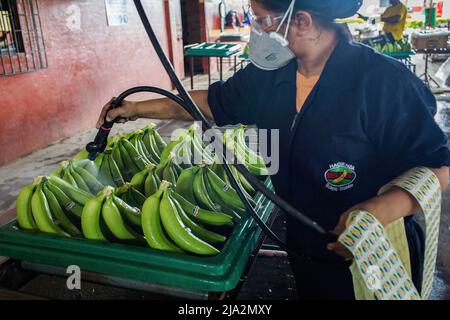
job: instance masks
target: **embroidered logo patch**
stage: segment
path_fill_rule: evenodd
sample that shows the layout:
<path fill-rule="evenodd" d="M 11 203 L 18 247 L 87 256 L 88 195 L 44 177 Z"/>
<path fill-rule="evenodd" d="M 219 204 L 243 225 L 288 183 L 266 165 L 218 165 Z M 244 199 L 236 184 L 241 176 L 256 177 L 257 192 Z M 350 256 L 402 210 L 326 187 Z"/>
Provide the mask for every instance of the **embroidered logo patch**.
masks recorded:
<path fill-rule="evenodd" d="M 352 188 L 356 177 L 355 169 L 353 165 L 348 164 L 344 162 L 338 162 L 340 163 L 331 164 L 329 169 L 326 171 L 324 176 L 327 183 L 326 186 L 329 189 L 333 191 L 343 191 Z"/>

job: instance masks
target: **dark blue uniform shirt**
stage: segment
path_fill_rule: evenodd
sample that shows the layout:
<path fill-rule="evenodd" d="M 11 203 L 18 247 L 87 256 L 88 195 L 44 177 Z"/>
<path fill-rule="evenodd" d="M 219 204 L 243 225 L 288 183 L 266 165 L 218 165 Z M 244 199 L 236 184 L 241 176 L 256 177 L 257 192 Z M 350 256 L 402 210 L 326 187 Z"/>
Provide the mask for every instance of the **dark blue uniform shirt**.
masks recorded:
<path fill-rule="evenodd" d="M 250 64 L 225 82 L 215 82 L 209 89 L 208 100 L 217 125 L 236 124 L 254 124 L 261 129 L 280 129 L 280 171 L 272 177 L 276 192 L 302 212 L 330 231 L 335 227 L 341 214 L 352 206 L 375 196 L 382 186 L 407 170 L 416 166 L 438 167 L 450 165 L 450 159 L 446 136 L 435 122 L 433 116 L 436 111 L 436 101 L 429 89 L 400 62 L 380 54 L 368 47 L 342 37 L 328 61 L 319 80 L 299 113 L 296 112 L 296 72 L 298 68 L 296 59 L 281 69 L 273 71 L 263 71 Z M 329 260 L 339 259 L 334 253 L 326 250 L 327 240 L 288 217 L 287 226 L 288 243 L 299 251 L 311 256 Z"/>

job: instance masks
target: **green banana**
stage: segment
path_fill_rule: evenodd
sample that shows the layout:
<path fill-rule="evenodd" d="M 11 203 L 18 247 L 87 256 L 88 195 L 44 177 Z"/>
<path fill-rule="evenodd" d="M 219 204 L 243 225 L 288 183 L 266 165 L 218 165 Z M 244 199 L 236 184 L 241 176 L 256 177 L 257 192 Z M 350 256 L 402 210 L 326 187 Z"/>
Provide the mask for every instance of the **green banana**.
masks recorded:
<path fill-rule="evenodd" d="M 165 168 L 164 167 L 162 179 L 170 182 L 171 184 L 176 185 L 177 179 L 177 175 L 173 166 L 173 163 L 171 158 L 169 158 L 169 161 Z"/>
<path fill-rule="evenodd" d="M 121 213 L 124 218 L 133 225 L 141 227 L 142 226 L 141 211 L 137 208 L 131 206 L 126 203 L 125 201 L 118 197 L 114 195 L 112 195 L 113 200 L 115 204 Z"/>
<path fill-rule="evenodd" d="M 74 171 L 78 173 L 85 182 L 87 185 L 91 193 L 95 195 L 96 194 L 105 187 L 104 186 L 104 185 L 97 180 L 96 176 L 92 175 L 91 172 L 90 172 L 82 167 L 78 166 L 74 166 Z"/>
<path fill-rule="evenodd" d="M 31 208 L 31 199 L 36 188 L 36 186 L 32 183 L 22 188 L 19 192 L 16 202 L 16 211 L 20 228 L 27 230 L 36 230 L 37 228 L 36 222 L 34 220 Z"/>
<path fill-rule="evenodd" d="M 230 206 L 229 204 L 222 200 L 222 199 L 214 190 L 211 185 L 210 181 L 205 177 L 204 179 L 206 188 L 209 191 L 208 194 L 215 206 L 215 211 L 219 211 L 232 216 L 234 221 L 239 222 L 241 219 L 241 215 L 245 214 L 245 210 L 244 210 Z M 205 171 L 202 175 L 206 175 Z"/>
<path fill-rule="evenodd" d="M 104 153 L 99 153 L 93 162 L 94 165 L 96 169 L 97 173 L 95 176 L 98 180 L 98 176 L 100 172 L 101 165 L 103 161 L 104 155 Z"/>
<path fill-rule="evenodd" d="M 184 170 L 183 171 L 180 175 L 177 180 L 176 187 L 176 192 L 180 194 L 190 202 L 195 204 L 196 202 L 193 189 L 193 182 L 195 175 L 199 169 L 199 167 L 195 166 L 192 167 Z"/>
<path fill-rule="evenodd" d="M 104 234 L 101 227 L 101 220 L 102 208 L 104 200 L 112 193 L 114 189 L 109 186 L 107 186 L 93 198 L 88 201 L 85 205 L 83 209 L 82 216 L 82 230 L 83 234 L 87 239 L 107 241 L 107 239 Z"/>
<path fill-rule="evenodd" d="M 200 168 L 202 169 L 198 170 L 194 177 L 193 184 L 193 188 L 194 194 L 196 201 L 197 204 L 204 209 L 215 211 L 216 209 L 214 204 L 209 195 L 205 184 L 204 177 L 202 173 L 204 168 Z"/>
<path fill-rule="evenodd" d="M 77 185 L 80 189 L 89 193 L 91 193 L 91 191 L 89 187 L 80 175 L 74 170 L 72 166 L 71 165 L 68 169 L 70 173 L 76 182 Z"/>
<path fill-rule="evenodd" d="M 107 158 L 109 166 L 110 174 L 115 185 L 117 186 L 121 186 L 125 184 L 125 182 L 117 165 L 111 155 Z"/>
<path fill-rule="evenodd" d="M 245 127 L 240 127 L 237 131 L 236 138 L 237 144 L 237 148 L 243 153 L 245 157 L 246 163 L 249 163 L 257 167 L 265 168 L 265 164 L 263 158 L 259 155 L 255 153 L 252 149 L 248 147 L 245 141 Z"/>
<path fill-rule="evenodd" d="M 159 148 L 155 140 L 155 139 L 154 135 L 147 134 L 147 138 L 149 146 L 150 146 L 150 151 L 149 149 L 150 154 L 156 163 L 160 163 L 159 162 L 161 159 L 161 155 L 162 151 Z"/>
<path fill-rule="evenodd" d="M 141 170 L 145 169 L 145 168 L 148 163 L 148 161 L 144 160 L 142 156 L 136 149 L 131 142 L 125 139 L 122 140 L 122 145 L 125 149 L 132 160 L 138 169 Z"/>
<path fill-rule="evenodd" d="M 184 250 L 190 252 L 200 255 L 216 255 L 220 252 L 211 245 L 196 236 L 185 226 L 180 217 L 175 206 L 173 205 L 168 197 L 168 192 L 165 190 L 160 205 L 160 213 L 162 224 L 170 238 L 180 247 Z"/>
<path fill-rule="evenodd" d="M 47 233 L 70 237 L 70 235 L 64 231 L 58 226 L 54 223 L 49 205 L 42 189 L 42 183 L 40 183 L 33 194 L 31 201 L 31 205 L 33 217 L 40 231 Z"/>
<path fill-rule="evenodd" d="M 162 138 L 159 133 L 156 129 L 153 129 L 152 134 L 153 137 L 156 143 L 156 145 L 160 153 L 161 154 L 163 150 L 164 150 L 167 145 L 167 144 Z"/>
<path fill-rule="evenodd" d="M 79 168 L 83 169 L 87 171 L 94 177 L 96 177 L 98 174 L 98 169 L 94 163 L 94 162 L 88 159 L 84 159 L 77 162 L 76 161 L 75 168 Z"/>
<path fill-rule="evenodd" d="M 215 212 L 203 209 L 193 204 L 181 195 L 174 191 L 171 195 L 180 205 L 183 209 L 190 217 L 196 221 L 206 225 L 219 226 L 230 225 L 233 221 L 232 216 L 219 212 Z"/>
<path fill-rule="evenodd" d="M 175 207 L 182 221 L 185 225 L 187 227 L 191 230 L 194 235 L 206 242 L 211 243 L 222 243 L 226 241 L 226 237 L 217 233 L 208 230 L 191 220 L 189 216 L 186 213 L 178 202 L 174 198 L 170 197 L 170 192 L 169 194 L 169 199 Z"/>
<path fill-rule="evenodd" d="M 63 177 L 62 177 L 64 181 L 65 181 L 71 185 L 77 188 L 79 188 L 79 187 L 76 182 L 76 181 L 69 171 L 68 168 L 64 168 L 63 171 Z"/>
<path fill-rule="evenodd" d="M 146 199 L 146 197 L 140 192 L 132 186 L 130 186 L 129 192 L 131 197 L 135 200 L 138 206 L 136 207 L 141 208 Z"/>
<path fill-rule="evenodd" d="M 121 214 L 114 202 L 111 193 L 106 199 L 103 204 L 101 211 L 102 211 L 102 216 L 107 226 L 112 233 L 117 239 L 122 240 L 139 240 L 140 235 L 127 226 L 121 215 Z"/>
<path fill-rule="evenodd" d="M 123 178 L 127 181 L 131 178 L 131 174 L 129 169 L 127 168 L 126 167 L 124 163 L 120 152 L 120 148 L 117 143 L 113 146 L 113 147 L 111 155 L 118 167 L 120 172 L 122 173 Z"/>
<path fill-rule="evenodd" d="M 100 168 L 99 175 L 99 181 L 104 185 L 109 186 L 116 187 L 116 185 L 110 171 L 109 162 L 110 155 L 109 154 L 105 154 Z"/>
<path fill-rule="evenodd" d="M 56 197 L 49 189 L 46 184 L 42 184 L 42 188 L 45 196 L 48 202 L 49 207 L 51 212 L 62 228 L 72 236 L 76 236 L 81 235 L 80 231 L 70 220 L 66 215 L 58 201 Z"/>
<path fill-rule="evenodd" d="M 235 166 L 231 165 L 230 164 L 230 168 L 233 174 L 237 180 L 240 184 L 250 196 L 254 196 L 256 193 L 256 191 L 246 178 L 239 172 Z M 223 181 L 228 181 L 226 180 L 225 180 Z"/>
<path fill-rule="evenodd" d="M 119 143 L 120 152 L 125 168 L 129 174 L 131 176 L 135 174 L 140 171 L 141 171 L 136 165 L 127 151 L 122 142 L 127 140 L 121 140 Z"/>
<path fill-rule="evenodd" d="M 212 163 L 213 159 L 211 155 L 208 151 L 203 145 L 203 141 L 201 139 L 198 135 L 198 132 L 195 130 L 192 134 L 192 141 L 192 145 L 194 156 L 194 160 L 201 160 L 202 163 Z M 198 164 L 200 163 L 196 163 L 194 164 Z M 194 161 L 197 162 L 199 161 Z"/>
<path fill-rule="evenodd" d="M 58 187 L 71 199 L 83 205 L 92 198 L 92 195 L 78 188 L 74 187 L 65 181 L 60 178 L 53 176 L 48 176 L 46 179 Z"/>
<path fill-rule="evenodd" d="M 209 168 L 205 167 L 206 176 L 215 192 L 227 203 L 234 207 L 242 209 L 247 209 L 237 193 L 230 185 L 226 183 Z"/>
<path fill-rule="evenodd" d="M 168 186 L 163 182 L 158 192 L 148 198 L 145 202 L 142 209 L 142 227 L 146 240 L 148 244 L 151 248 L 156 249 L 178 252 L 182 252 L 182 250 L 174 244 L 167 238 L 165 234 L 161 223 L 160 212 L 160 204 L 164 187 Z"/>
<path fill-rule="evenodd" d="M 183 135 L 180 135 L 177 139 L 173 140 L 168 144 L 167 145 L 162 152 L 160 157 L 160 161 L 158 166 L 167 164 L 166 163 L 167 159 L 171 153 L 174 148 L 183 140 Z"/>
<path fill-rule="evenodd" d="M 144 185 L 144 192 L 146 197 L 148 197 L 155 193 L 158 190 L 159 184 L 157 180 L 158 178 L 156 174 L 152 171 L 150 172 L 149 172 L 145 180 Z"/>
<path fill-rule="evenodd" d="M 141 156 L 145 163 L 152 163 L 147 155 L 147 151 L 146 150 L 144 151 L 145 148 L 143 148 L 141 142 L 140 144 L 139 136 L 136 134 L 130 141 L 140 156 Z"/>
<path fill-rule="evenodd" d="M 81 218 L 82 214 L 83 206 L 69 198 L 60 188 L 51 181 L 47 180 L 46 184 L 49 190 L 54 194 L 58 201 L 58 202 L 63 208 L 66 212 L 70 212 L 73 216 L 77 218 L 77 220 Z"/>
<path fill-rule="evenodd" d="M 146 179 L 149 174 L 149 169 L 145 168 L 147 169 L 142 170 L 134 175 L 131 180 L 130 182 L 131 184 L 132 185 L 141 192 L 145 192 L 144 188 Z"/>
<path fill-rule="evenodd" d="M 247 160 L 245 155 L 246 151 L 239 146 L 239 144 L 234 141 L 230 141 L 230 148 L 236 151 L 235 152 L 236 157 L 240 163 L 244 164 L 251 173 L 258 176 L 267 175 L 268 175 L 268 171 L 265 165 L 263 167 L 257 166 L 252 162 L 248 161 Z"/>
<path fill-rule="evenodd" d="M 140 130 L 135 131 L 135 134 L 134 143 L 132 142 L 135 147 L 139 153 L 141 153 L 146 159 L 150 161 L 151 160 L 150 155 L 144 143 L 143 142 L 143 135 L 145 134 L 142 130 L 138 129 Z"/>
<path fill-rule="evenodd" d="M 229 180 L 224 168 L 224 165 L 216 162 L 215 163 L 211 165 L 211 169 L 224 181 L 228 183 L 229 183 Z M 230 168 L 235 166 L 229 165 L 229 166 Z"/>

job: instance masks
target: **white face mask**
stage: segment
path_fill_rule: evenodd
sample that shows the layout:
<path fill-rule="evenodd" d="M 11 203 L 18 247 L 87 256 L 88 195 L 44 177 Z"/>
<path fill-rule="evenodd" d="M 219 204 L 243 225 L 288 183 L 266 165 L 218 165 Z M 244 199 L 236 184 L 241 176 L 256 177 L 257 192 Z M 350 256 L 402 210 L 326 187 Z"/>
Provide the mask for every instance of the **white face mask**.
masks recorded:
<path fill-rule="evenodd" d="M 275 70 L 285 66 L 295 57 L 294 53 L 288 48 L 288 43 L 287 36 L 294 8 L 295 0 L 292 0 L 291 4 L 282 19 L 275 32 L 268 33 L 264 31 L 258 26 L 256 24 L 252 25 L 252 31 L 250 36 L 249 49 L 249 60 L 257 67 L 264 70 Z M 278 32 L 287 17 L 287 25 L 284 37 L 278 33 Z"/>

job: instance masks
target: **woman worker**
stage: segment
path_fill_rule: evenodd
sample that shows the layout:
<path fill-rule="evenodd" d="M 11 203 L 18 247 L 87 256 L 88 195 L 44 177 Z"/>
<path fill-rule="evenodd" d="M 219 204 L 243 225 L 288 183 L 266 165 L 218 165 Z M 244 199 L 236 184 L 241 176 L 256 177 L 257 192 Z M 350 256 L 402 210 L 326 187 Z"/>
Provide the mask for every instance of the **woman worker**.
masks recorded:
<path fill-rule="evenodd" d="M 237 124 L 254 124 L 261 129 L 278 129 L 280 136 L 280 169 L 272 178 L 276 193 L 312 219 L 337 234 L 345 231 L 345 222 L 349 212 L 357 209 L 369 211 L 384 225 L 405 216 L 405 227 L 408 240 L 413 280 L 419 291 L 421 282 L 424 240 L 422 231 L 412 216 L 419 208 L 413 197 L 398 187 L 378 196 L 377 192 L 382 186 L 411 168 L 422 166 L 430 168 L 439 178 L 442 191 L 447 187 L 450 158 L 446 137 L 434 121 L 436 102 L 430 90 L 402 64 L 350 39 L 347 32 L 333 20 L 354 15 L 361 5 L 362 0 L 251 0 L 253 30 L 250 42 L 250 64 L 225 82 L 215 82 L 207 90 L 191 91 L 192 96 L 200 109 L 218 125 Z M 352 257 L 340 243 L 331 243 L 287 215 L 287 244 L 302 255 L 290 257 L 300 299 L 354 299 L 352 280 L 346 260 Z M 189 115 L 166 98 L 137 102 L 124 102 L 121 108 L 108 111 L 109 103 L 105 106 L 97 124 L 101 126 L 105 114 L 109 120 L 121 117 L 130 120 L 140 118 L 191 119 Z M 343 185 L 333 175 L 333 168 L 345 168 L 350 182 Z"/>

